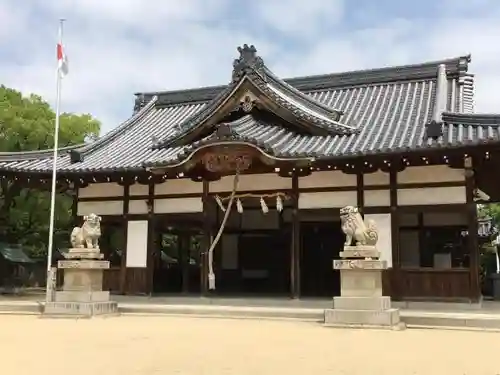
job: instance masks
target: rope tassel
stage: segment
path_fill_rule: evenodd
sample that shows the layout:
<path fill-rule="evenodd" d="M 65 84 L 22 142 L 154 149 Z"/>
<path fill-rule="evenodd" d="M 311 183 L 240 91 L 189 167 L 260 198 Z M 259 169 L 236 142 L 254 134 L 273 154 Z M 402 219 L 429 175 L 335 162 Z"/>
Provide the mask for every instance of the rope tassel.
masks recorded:
<path fill-rule="evenodd" d="M 276 198 L 276 208 L 278 212 L 281 212 L 283 209 L 283 203 L 282 198 L 278 195 Z"/>
<path fill-rule="evenodd" d="M 264 198 L 262 196 L 260 199 L 261 208 L 263 213 L 266 214 L 269 212 L 269 209 L 265 202 Z"/>
<path fill-rule="evenodd" d="M 243 207 L 241 202 L 240 199 L 237 199 L 236 203 L 237 211 L 237 212 L 241 214 L 242 212 L 243 214 Z"/>

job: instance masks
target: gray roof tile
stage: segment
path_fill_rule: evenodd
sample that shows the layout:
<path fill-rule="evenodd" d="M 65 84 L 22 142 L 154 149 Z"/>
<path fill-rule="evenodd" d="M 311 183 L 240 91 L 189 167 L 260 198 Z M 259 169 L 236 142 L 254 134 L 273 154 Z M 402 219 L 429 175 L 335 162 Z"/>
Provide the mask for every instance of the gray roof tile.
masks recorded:
<path fill-rule="evenodd" d="M 473 76 L 466 73 L 469 57 L 424 64 L 323 76 L 292 79 L 287 82 L 299 89 L 324 106 L 343 112 L 342 122 L 357 127 L 360 132 L 353 134 L 307 135 L 296 133 L 277 124 L 264 122 L 248 115 L 232 124 L 237 134 L 250 142 L 254 142 L 282 157 L 322 157 L 329 158 L 378 153 L 398 152 L 419 149 L 425 147 L 446 147 L 469 143 L 499 140 L 500 115 L 473 115 Z M 215 87 L 166 93 L 146 94 L 149 102 L 126 122 L 94 143 L 77 149 L 83 156 L 83 161 L 71 164 L 69 155 L 63 153 L 58 162 L 58 169 L 63 172 L 109 171 L 119 169 L 141 169 L 148 165 L 175 163 L 197 145 L 189 145 L 157 149 L 153 147 L 157 140 L 173 139 L 183 132 L 179 125 L 206 107 L 208 100 L 219 94 L 223 88 Z M 437 67 L 442 63 L 446 64 L 448 79 L 446 113 L 443 114 L 443 136 L 436 140 L 426 138 L 426 124 L 432 120 L 436 93 Z M 0 153 L 0 169 L 45 172 L 51 171 L 51 152 L 11 154 Z"/>

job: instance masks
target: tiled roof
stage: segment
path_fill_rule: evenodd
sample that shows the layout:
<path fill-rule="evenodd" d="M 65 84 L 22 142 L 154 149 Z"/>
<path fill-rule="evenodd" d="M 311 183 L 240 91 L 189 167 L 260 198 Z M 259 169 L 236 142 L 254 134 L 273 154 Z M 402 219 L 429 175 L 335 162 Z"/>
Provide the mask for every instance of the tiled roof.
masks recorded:
<path fill-rule="evenodd" d="M 472 114 L 450 113 L 443 113 L 442 118 L 444 131 L 443 144 L 456 145 L 464 145 L 472 143 L 480 143 L 500 141 L 500 114 Z"/>
<path fill-rule="evenodd" d="M 317 136 L 286 130 L 281 125 L 260 121 L 249 115 L 231 124 L 238 135 L 265 148 L 276 155 L 286 157 L 300 157 L 305 156 L 331 158 L 378 153 L 398 152 L 431 147 L 444 147 L 499 139 L 500 116 L 473 115 L 473 76 L 467 73 L 468 56 L 440 61 L 410 66 L 300 78 L 287 80 L 289 84 L 302 91 L 319 104 L 343 112 L 341 122 L 360 129 L 356 134 Z M 180 145 L 175 147 L 159 148 L 152 147 L 160 140 L 177 138 L 184 130 L 179 125 L 206 107 L 208 102 L 222 92 L 224 86 L 166 93 L 143 94 L 148 103 L 123 124 L 97 141 L 78 150 L 83 157 L 81 162 L 71 163 L 69 155 L 59 157 L 58 165 L 59 171 L 74 172 L 144 169 L 145 165 L 168 164 L 173 163 L 193 149 L 194 145 Z M 46 172 L 51 170 L 50 153 L 28 156 L 22 155 L 0 155 L 0 169 Z M 435 110 L 438 67 L 442 64 L 446 65 L 447 83 L 445 90 L 446 99 L 442 109 L 443 135 L 437 139 L 426 138 L 426 125 L 436 116 Z"/>
<path fill-rule="evenodd" d="M 464 84 L 464 95 L 468 96 L 467 101 L 472 100 L 473 84 L 473 75 L 467 74 L 468 66 L 471 60 L 471 55 L 417 64 L 345 72 L 283 79 L 283 81 L 303 92 L 321 91 L 348 87 L 416 80 L 436 79 L 438 65 L 444 64 L 448 75 L 460 79 Z M 139 93 L 135 95 L 143 97 L 146 102 L 157 96 L 157 106 L 166 106 L 193 103 L 205 103 L 215 98 L 227 85 L 205 87 L 182 90 Z"/>
<path fill-rule="evenodd" d="M 212 99 L 207 104 L 204 108 L 177 125 L 180 131 L 176 137 L 167 136 L 156 144 L 155 148 L 164 148 L 181 144 L 186 145 L 196 140 L 202 132 L 212 128 L 231 113 L 240 110 L 244 112 L 251 111 L 255 104 L 267 111 L 289 119 L 290 123 L 298 130 L 304 130 L 314 135 L 348 135 L 356 133 L 360 130 L 348 125 L 340 119 L 342 112 L 318 101 L 279 78 L 266 67 L 262 58 L 256 55 L 256 50 L 254 46 L 245 45 L 238 48 L 240 55 L 234 62 L 231 82 Z M 137 109 L 140 105 L 135 105 Z"/>

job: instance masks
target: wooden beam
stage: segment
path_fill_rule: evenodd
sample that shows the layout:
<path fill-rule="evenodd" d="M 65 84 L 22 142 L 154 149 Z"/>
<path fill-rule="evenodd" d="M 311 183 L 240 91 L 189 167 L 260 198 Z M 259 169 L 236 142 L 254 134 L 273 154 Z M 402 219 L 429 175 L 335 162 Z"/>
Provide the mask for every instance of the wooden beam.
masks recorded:
<path fill-rule="evenodd" d="M 179 242 L 178 244 L 179 252 L 179 258 L 181 267 L 182 281 L 181 289 L 182 293 L 187 294 L 189 291 L 189 275 L 190 271 L 189 267 L 190 257 L 190 241 L 191 231 L 181 231 L 178 238 Z"/>
<path fill-rule="evenodd" d="M 301 252 L 300 235 L 300 222 L 298 201 L 299 197 L 298 175 L 294 174 L 292 178 L 292 235 L 290 259 L 290 290 L 291 298 L 295 299 L 300 298 L 300 286 L 301 282 L 300 273 L 300 256 Z"/>
<path fill-rule="evenodd" d="M 469 252 L 470 290 L 470 299 L 472 302 L 476 302 L 480 300 L 481 290 L 479 276 L 479 254 L 478 231 L 477 208 L 476 204 L 474 201 L 474 192 L 475 184 L 474 180 L 473 159 L 470 157 L 466 157 L 464 161 L 465 178 L 466 186 L 466 204 L 468 227 L 468 248 Z"/>
<path fill-rule="evenodd" d="M 364 211 L 363 209 L 364 205 L 364 174 L 361 172 L 357 174 L 357 184 L 356 188 L 357 198 L 357 206 L 359 210 L 360 210 L 362 214 Z"/>
<path fill-rule="evenodd" d="M 200 291 L 202 295 L 208 295 L 208 268 L 209 264 L 208 260 L 208 251 L 210 246 L 211 240 L 211 232 L 210 209 L 209 182 L 210 181 L 203 180 L 203 187 L 202 199 L 203 207 L 203 236 L 201 258 L 200 281 Z"/>
<path fill-rule="evenodd" d="M 156 245 L 156 216 L 154 213 L 154 195 L 155 183 L 152 179 L 148 185 L 148 196 L 147 200 L 148 218 L 148 232 L 147 255 L 147 292 L 150 296 L 153 292 L 154 261 L 154 254 Z"/>
<path fill-rule="evenodd" d="M 71 209 L 72 213 L 72 219 L 73 227 L 77 226 L 78 224 L 78 195 L 79 193 L 78 184 L 75 182 L 72 205 Z"/>
<path fill-rule="evenodd" d="M 418 251 L 418 255 L 419 267 L 422 263 L 422 248 L 423 250 L 426 243 L 426 236 L 424 222 L 424 213 L 422 212 L 418 212 L 417 215 L 417 219 L 418 241 L 419 246 Z"/>
<path fill-rule="evenodd" d="M 127 292 L 126 288 L 127 270 L 126 264 L 127 252 L 127 246 L 128 224 L 129 203 L 130 199 L 130 184 L 126 184 L 124 187 L 123 216 L 122 214 L 123 231 L 125 239 L 125 248 L 122 253 L 120 273 L 120 294 L 126 294 Z"/>
<path fill-rule="evenodd" d="M 400 286 L 394 281 L 399 279 L 399 275 L 401 266 L 400 257 L 399 224 L 398 199 L 397 182 L 397 169 L 395 168 L 389 171 L 389 180 L 390 184 L 389 189 L 390 199 L 391 221 L 392 256 L 391 285 L 390 290 L 393 292 L 391 297 L 397 300 L 401 298 L 401 293 Z"/>

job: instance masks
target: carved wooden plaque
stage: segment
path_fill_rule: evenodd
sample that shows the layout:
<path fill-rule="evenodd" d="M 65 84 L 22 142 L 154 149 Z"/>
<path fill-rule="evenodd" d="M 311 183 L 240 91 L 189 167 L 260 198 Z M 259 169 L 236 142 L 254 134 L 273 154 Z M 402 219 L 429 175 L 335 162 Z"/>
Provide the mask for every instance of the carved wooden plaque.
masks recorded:
<path fill-rule="evenodd" d="M 226 173 L 235 172 L 236 170 L 243 171 L 249 169 L 252 163 L 252 156 L 249 152 L 236 148 L 218 148 L 205 154 L 202 159 L 204 166 L 207 171 L 215 173 Z"/>

